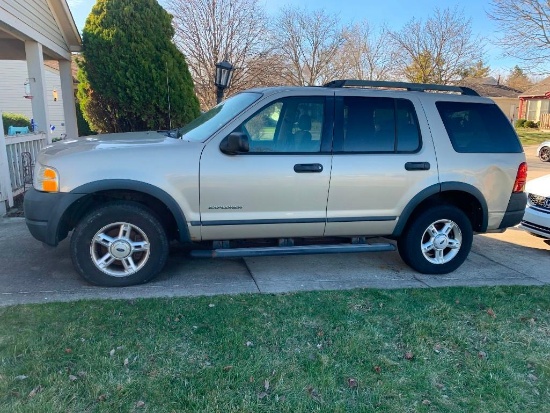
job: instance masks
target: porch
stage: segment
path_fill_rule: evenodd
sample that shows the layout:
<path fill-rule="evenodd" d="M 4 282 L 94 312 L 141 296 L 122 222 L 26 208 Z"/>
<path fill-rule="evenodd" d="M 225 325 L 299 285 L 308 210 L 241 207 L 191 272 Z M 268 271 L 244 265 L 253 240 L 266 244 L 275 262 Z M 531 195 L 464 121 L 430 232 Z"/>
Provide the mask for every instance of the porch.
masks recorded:
<path fill-rule="evenodd" d="M 81 51 L 81 38 L 73 19 L 66 0 L 15 0 L 8 2 L 0 2 L 0 60 L 15 60 L 26 61 L 27 72 L 25 85 L 21 84 L 21 99 L 27 98 L 31 99 L 32 113 L 35 127 L 33 133 L 14 136 L 4 136 L 3 123 L 0 115 L 0 215 L 4 214 L 7 207 L 13 206 L 13 198 L 29 184 L 28 168 L 27 163 L 35 163 L 37 151 L 51 142 L 50 131 L 50 115 L 48 111 L 48 95 L 46 85 L 45 60 L 58 61 L 61 94 L 63 106 L 64 124 L 67 136 L 74 138 L 78 136 L 71 65 L 72 53 Z M 0 102 L 0 113 L 13 111 L 11 102 Z M 24 86 L 29 89 L 24 91 Z"/>
<path fill-rule="evenodd" d="M 540 116 L 540 120 L 539 129 L 546 130 L 550 130 L 550 113 L 545 113 L 547 114 L 541 114 Z"/>

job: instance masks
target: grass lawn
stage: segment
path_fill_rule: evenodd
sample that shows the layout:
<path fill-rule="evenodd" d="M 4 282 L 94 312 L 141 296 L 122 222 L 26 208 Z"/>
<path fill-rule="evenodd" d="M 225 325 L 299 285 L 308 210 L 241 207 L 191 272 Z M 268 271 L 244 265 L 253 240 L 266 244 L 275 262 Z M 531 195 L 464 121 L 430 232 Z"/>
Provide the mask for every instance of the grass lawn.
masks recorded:
<path fill-rule="evenodd" d="M 549 412 L 550 404 L 550 287 L 496 287 L 492 288 L 467 288 L 314 292 L 279 295 L 250 295 L 119 301 L 90 301 L 16 306 L 0 309 L 0 412 L 332 412 Z"/>
<path fill-rule="evenodd" d="M 538 129 L 524 128 L 517 128 L 516 131 L 521 141 L 522 145 L 532 145 L 539 144 L 545 141 L 550 140 L 550 132 L 542 132 Z"/>

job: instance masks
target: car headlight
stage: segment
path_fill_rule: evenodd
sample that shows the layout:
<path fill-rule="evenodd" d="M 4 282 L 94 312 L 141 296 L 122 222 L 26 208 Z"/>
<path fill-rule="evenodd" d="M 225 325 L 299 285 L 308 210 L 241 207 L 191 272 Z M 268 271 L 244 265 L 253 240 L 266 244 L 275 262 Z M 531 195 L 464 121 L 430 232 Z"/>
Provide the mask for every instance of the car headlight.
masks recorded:
<path fill-rule="evenodd" d="M 39 164 L 38 163 L 35 172 L 33 185 L 36 190 L 47 192 L 59 192 L 59 174 L 55 168 Z"/>

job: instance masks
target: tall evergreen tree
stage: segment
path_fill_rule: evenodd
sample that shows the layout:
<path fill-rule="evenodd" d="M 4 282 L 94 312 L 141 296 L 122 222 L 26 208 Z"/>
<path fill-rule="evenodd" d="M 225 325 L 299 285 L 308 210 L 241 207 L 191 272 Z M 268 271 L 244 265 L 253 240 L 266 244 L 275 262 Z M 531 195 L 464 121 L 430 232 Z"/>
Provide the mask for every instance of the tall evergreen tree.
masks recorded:
<path fill-rule="evenodd" d="M 464 69 L 460 74 L 462 78 L 485 78 L 489 76 L 490 70 L 489 66 L 485 66 L 483 61 L 479 60 L 478 62 L 471 66 Z"/>
<path fill-rule="evenodd" d="M 171 24 L 171 16 L 154 0 L 97 0 L 86 22 L 83 32 L 83 58 L 79 63 L 79 83 L 78 97 L 85 117 L 93 129 L 102 132 L 116 132 L 166 128 L 187 123 L 199 115 L 199 105 L 193 89 L 193 83 L 184 57 L 172 42 L 174 31 Z"/>
<path fill-rule="evenodd" d="M 505 80 L 505 84 L 510 87 L 522 91 L 526 90 L 533 85 L 533 84 L 528 77 L 520 67 L 516 65 L 511 71 L 509 75 Z"/>

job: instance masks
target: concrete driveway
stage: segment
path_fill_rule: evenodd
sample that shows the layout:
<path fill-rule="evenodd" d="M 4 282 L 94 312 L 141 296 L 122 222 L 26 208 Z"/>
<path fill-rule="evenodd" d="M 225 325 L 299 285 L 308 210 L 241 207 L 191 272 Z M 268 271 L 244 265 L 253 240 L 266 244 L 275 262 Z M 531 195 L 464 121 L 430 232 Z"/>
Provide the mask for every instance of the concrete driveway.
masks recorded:
<path fill-rule="evenodd" d="M 79 299 L 157 297 L 249 293 L 274 293 L 307 290 L 323 290 L 361 288 L 423 288 L 449 286 L 528 285 L 550 285 L 550 244 L 515 228 L 501 234 L 481 235 L 475 236 L 472 251 L 464 265 L 453 273 L 441 276 L 430 276 L 415 273 L 401 261 L 397 252 L 250 258 L 242 259 L 210 259 L 190 258 L 184 250 L 174 246 L 165 269 L 160 276 L 146 285 L 122 288 L 103 288 L 91 286 L 81 279 L 72 268 L 67 239 L 54 249 L 47 249 L 31 237 L 22 218 L 1 218 L 0 223 L 0 306 L 27 303 L 75 300 Z M 544 164 L 534 158 L 532 148 L 526 147 L 530 168 L 529 179 L 550 173 L 550 163 Z"/>

